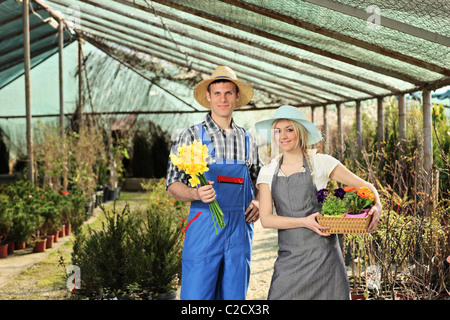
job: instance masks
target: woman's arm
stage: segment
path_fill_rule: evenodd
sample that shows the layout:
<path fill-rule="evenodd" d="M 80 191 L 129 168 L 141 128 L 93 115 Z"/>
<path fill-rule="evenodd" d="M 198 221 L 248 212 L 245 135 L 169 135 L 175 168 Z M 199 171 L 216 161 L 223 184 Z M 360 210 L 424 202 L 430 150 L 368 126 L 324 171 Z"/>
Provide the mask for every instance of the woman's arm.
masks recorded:
<path fill-rule="evenodd" d="M 260 206 L 259 211 L 261 223 L 264 228 L 285 229 L 291 229 L 295 228 L 304 227 L 308 228 L 323 236 L 329 236 L 329 234 L 324 233 L 320 231 L 330 228 L 328 227 L 324 227 L 318 224 L 315 217 L 321 213 L 318 212 L 310 215 L 310 216 L 303 218 L 286 217 L 273 214 L 273 201 L 270 189 L 268 184 L 262 183 L 258 185 L 259 189 L 260 197 L 259 204 Z"/>
<path fill-rule="evenodd" d="M 381 215 L 382 206 L 380 200 L 379 195 L 376 188 L 370 183 L 362 179 L 350 171 L 344 166 L 340 162 L 331 173 L 330 178 L 344 184 L 348 186 L 352 186 L 358 188 L 364 186 L 368 188 L 374 195 L 374 205 L 369 212 L 369 215 L 373 215 L 372 221 L 368 228 L 369 232 L 373 231 L 378 223 Z"/>

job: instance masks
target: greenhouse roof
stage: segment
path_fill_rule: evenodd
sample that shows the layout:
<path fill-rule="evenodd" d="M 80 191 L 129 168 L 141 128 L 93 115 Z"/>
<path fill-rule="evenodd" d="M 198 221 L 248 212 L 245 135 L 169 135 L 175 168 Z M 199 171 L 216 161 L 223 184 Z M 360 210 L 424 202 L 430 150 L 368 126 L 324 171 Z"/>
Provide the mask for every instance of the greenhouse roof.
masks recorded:
<path fill-rule="evenodd" d="M 192 87 L 203 77 L 208 77 L 218 65 L 227 65 L 234 69 L 239 79 L 246 81 L 255 87 L 255 97 L 245 109 L 255 110 L 275 108 L 282 104 L 301 106 L 319 106 L 413 92 L 426 88 L 433 90 L 450 84 L 450 2 L 443 0 L 376 0 L 347 0 L 131 0 L 30 0 L 33 9 L 30 13 L 32 67 L 57 51 L 57 30 L 49 25 L 49 11 L 55 20 L 64 19 L 66 44 L 75 39 L 72 35 L 80 35 L 83 39 L 140 75 L 135 84 L 144 78 L 168 96 L 165 107 L 151 110 L 178 113 L 204 111 L 192 98 Z M 22 5 L 16 0 L 0 0 L 0 89 L 23 72 Z M 92 86 L 107 88 L 106 77 L 115 79 L 118 73 L 117 67 L 104 72 L 99 64 L 90 65 L 88 72 Z M 146 83 L 148 95 L 137 102 L 116 106 L 116 110 L 125 113 L 134 111 L 147 103 L 152 92 Z M 124 84 L 122 79 L 120 90 L 132 90 L 133 86 Z M 102 101 L 102 112 L 113 104 Z M 110 94 L 119 94 L 110 88 Z"/>
<path fill-rule="evenodd" d="M 14 0 L 0 0 L 0 89 L 6 86 L 18 77 L 24 73 L 24 67 L 23 32 L 22 5 Z M 30 9 L 32 13 L 30 16 L 31 66 L 32 68 L 58 51 L 58 32 L 55 26 L 56 21 L 51 19 L 49 13 L 35 3 L 30 3 Z M 65 32 L 65 44 L 70 42 L 69 34 Z M 50 22 L 54 24 L 53 28 Z"/>

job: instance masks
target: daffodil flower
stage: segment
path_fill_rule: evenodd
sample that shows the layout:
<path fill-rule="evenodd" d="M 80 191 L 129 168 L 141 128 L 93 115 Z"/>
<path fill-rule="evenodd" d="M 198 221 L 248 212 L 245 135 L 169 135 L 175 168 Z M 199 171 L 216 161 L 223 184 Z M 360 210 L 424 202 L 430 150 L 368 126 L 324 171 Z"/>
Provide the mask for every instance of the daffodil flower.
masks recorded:
<path fill-rule="evenodd" d="M 198 185 L 208 185 L 208 182 L 203 172 L 207 172 L 209 169 L 206 161 L 209 156 L 208 147 L 195 139 L 191 145 L 184 144 L 178 148 L 178 155 L 170 154 L 170 158 L 172 162 L 179 170 L 183 171 L 190 176 L 189 182 L 192 187 L 196 187 Z M 215 199 L 209 205 L 216 232 L 217 235 L 218 233 L 216 225 L 216 220 L 220 228 L 226 227 L 223 218 L 223 213 Z"/>

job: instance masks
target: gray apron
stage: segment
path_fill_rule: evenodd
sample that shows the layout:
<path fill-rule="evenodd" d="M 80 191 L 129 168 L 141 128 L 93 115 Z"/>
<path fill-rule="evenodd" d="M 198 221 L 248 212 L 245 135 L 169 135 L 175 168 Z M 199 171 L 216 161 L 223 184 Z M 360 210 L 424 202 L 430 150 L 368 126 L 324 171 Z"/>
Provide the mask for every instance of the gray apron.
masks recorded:
<path fill-rule="evenodd" d="M 349 300 L 349 283 L 337 235 L 321 236 L 307 228 L 296 228 L 294 229 L 278 229 L 278 257 L 274 266 L 274 271 L 268 297 L 269 300 L 310 300 L 314 299 Z M 307 162 L 303 156 L 304 172 L 295 173 L 288 177 L 278 176 L 278 172 L 283 159 L 281 158 L 274 173 L 271 190 L 277 214 L 281 216 L 294 217 L 305 217 L 316 212 L 320 212 L 321 207 L 317 200 L 316 194 L 317 190 L 313 182 L 310 169 Z"/>

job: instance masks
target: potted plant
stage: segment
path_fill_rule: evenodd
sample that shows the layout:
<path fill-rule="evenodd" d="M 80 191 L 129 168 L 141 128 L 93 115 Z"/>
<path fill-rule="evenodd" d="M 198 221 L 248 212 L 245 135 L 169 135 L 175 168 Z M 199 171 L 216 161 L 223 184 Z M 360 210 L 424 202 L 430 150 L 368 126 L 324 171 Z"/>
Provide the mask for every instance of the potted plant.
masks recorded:
<path fill-rule="evenodd" d="M 45 201 L 40 205 L 38 209 L 38 213 L 44 220 L 41 226 L 40 231 L 41 234 L 46 236 L 47 240 L 46 248 L 51 248 L 55 237 L 55 233 L 61 229 L 61 216 L 60 212 L 53 202 Z"/>
<path fill-rule="evenodd" d="M 15 242 L 15 250 L 24 249 L 27 241 L 29 240 L 32 228 L 30 226 L 30 222 L 27 218 L 24 207 L 24 202 L 19 201 L 9 206 L 7 210 L 9 211 L 12 218 L 12 237 Z"/>
<path fill-rule="evenodd" d="M 318 191 L 317 196 L 319 203 L 322 202 L 321 215 L 317 217 L 318 224 L 328 227 L 330 228 L 323 231 L 326 233 L 339 234 L 360 234 L 366 232 L 368 224 L 370 221 L 369 217 L 362 217 L 362 219 L 354 219 L 359 216 L 353 213 L 358 213 L 372 203 L 370 192 L 367 193 L 368 189 L 358 189 L 350 187 L 351 188 L 339 188 L 335 189 L 333 194 L 328 194 L 328 190 L 324 189 Z"/>
<path fill-rule="evenodd" d="M 87 214 L 85 208 L 85 206 L 88 201 L 84 195 L 83 196 L 82 190 L 77 187 L 73 187 L 71 191 L 70 196 L 71 208 L 65 224 L 66 230 L 66 235 L 70 234 L 72 227 L 75 233 L 80 229 L 83 223 L 87 218 Z"/>
<path fill-rule="evenodd" d="M 26 218 L 28 221 L 28 225 L 30 229 L 30 236 L 32 241 L 34 245 L 33 252 L 41 252 L 45 251 L 47 238 L 46 237 L 46 229 L 45 223 L 46 219 L 42 213 L 46 209 L 42 209 L 42 203 L 33 202 L 26 205 Z"/>
<path fill-rule="evenodd" d="M 358 190 L 354 187 L 347 187 L 343 189 L 345 193 L 343 197 L 344 206 L 346 207 L 348 211 L 346 215 L 348 217 L 357 217 L 362 218 L 366 217 L 371 206 L 373 205 L 374 197 L 373 193 L 366 187 L 360 187 Z"/>
<path fill-rule="evenodd" d="M 2 196 L 0 198 L 0 258 L 6 258 L 8 254 L 8 244 L 6 241 L 8 240 L 8 236 L 12 227 L 12 221 L 9 210 L 7 210 L 7 203 L 6 199 Z"/>

